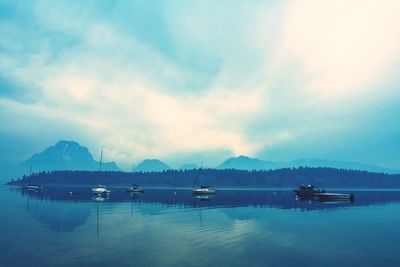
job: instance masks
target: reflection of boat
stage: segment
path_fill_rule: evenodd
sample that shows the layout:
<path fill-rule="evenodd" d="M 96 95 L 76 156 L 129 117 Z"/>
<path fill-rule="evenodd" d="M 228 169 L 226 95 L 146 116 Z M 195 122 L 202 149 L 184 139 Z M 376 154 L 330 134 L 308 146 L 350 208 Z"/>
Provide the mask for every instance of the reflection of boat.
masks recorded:
<path fill-rule="evenodd" d="M 30 191 L 39 191 L 43 188 L 39 185 L 31 184 L 32 172 L 32 166 L 31 164 L 30 169 L 29 176 L 27 185 L 23 186 L 22 189 Z"/>
<path fill-rule="evenodd" d="M 197 199 L 204 200 L 211 200 L 214 196 L 214 194 L 194 194 L 193 197 Z"/>
<path fill-rule="evenodd" d="M 92 197 L 92 200 L 95 201 L 99 202 L 103 202 L 109 199 L 108 195 L 106 194 L 104 195 L 96 195 Z"/>
<path fill-rule="evenodd" d="M 216 190 L 210 186 L 204 185 L 202 183 L 202 163 L 201 166 L 199 170 L 199 174 L 194 184 L 192 191 L 193 194 L 198 195 L 206 195 L 215 194 L 216 192 Z M 199 179 L 200 179 L 200 187 L 194 187 Z"/>
<path fill-rule="evenodd" d="M 92 193 L 95 195 L 103 196 L 106 195 L 112 191 L 108 189 L 107 188 L 107 187 L 103 185 L 99 185 L 92 188 Z"/>
<path fill-rule="evenodd" d="M 324 202 L 337 201 L 351 201 L 355 198 L 354 197 L 353 193 L 333 193 L 325 191 L 326 190 L 319 189 L 312 185 L 301 185 L 303 186 L 299 186 L 299 188 L 294 190 L 294 193 L 295 191 L 297 197 L 301 199 L 312 199 L 319 200 Z"/>

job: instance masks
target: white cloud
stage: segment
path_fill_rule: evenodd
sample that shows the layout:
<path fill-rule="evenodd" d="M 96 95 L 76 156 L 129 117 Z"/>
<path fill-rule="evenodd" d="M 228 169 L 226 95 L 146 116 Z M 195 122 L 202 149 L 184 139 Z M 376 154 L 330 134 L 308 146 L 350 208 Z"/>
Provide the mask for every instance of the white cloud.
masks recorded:
<path fill-rule="evenodd" d="M 2 109 L 12 108 L 21 120 L 59 122 L 79 130 L 80 141 L 91 148 L 95 155 L 103 148 L 109 158 L 126 164 L 149 157 L 167 158 L 171 155 L 209 151 L 229 151 L 234 155 L 244 154 L 255 155 L 261 150 L 327 134 L 327 128 L 332 135 L 351 129 L 354 119 L 364 111 L 361 106 L 377 100 L 374 96 L 384 83 L 392 79 L 394 65 L 400 58 L 399 2 L 395 1 L 284 1 L 278 4 L 247 2 L 232 6 L 230 2 L 219 3 L 201 2 L 189 3 L 169 2 L 163 14 L 173 45 L 173 55 L 165 55 L 102 16 L 106 9 L 87 5 L 83 8 L 54 3 L 40 2 L 33 10 L 39 30 L 30 36 L 23 27 L 8 23 L 0 25 L 1 44 L 9 53 L 1 53 L 0 71 L 36 93 L 39 97 L 27 104 L 0 101 Z M 60 44 L 52 39 L 55 33 L 73 41 Z M 17 51 L 11 47 L 13 43 L 19 44 Z M 388 94 L 378 100 L 384 103 Z M 49 135 L 49 126 L 42 134 Z M 210 166 L 218 162 L 204 162 Z"/>
<path fill-rule="evenodd" d="M 385 79 L 388 71 L 399 58 L 400 54 L 400 19 L 397 12 L 400 8 L 400 3 L 395 1 L 293 1 L 289 6 L 285 15 L 282 32 L 281 47 L 277 56 L 277 61 L 282 64 L 286 64 L 290 61 L 298 63 L 301 71 L 306 81 L 305 89 L 321 100 L 325 100 L 344 96 L 351 97 L 362 94 L 379 87 Z"/>

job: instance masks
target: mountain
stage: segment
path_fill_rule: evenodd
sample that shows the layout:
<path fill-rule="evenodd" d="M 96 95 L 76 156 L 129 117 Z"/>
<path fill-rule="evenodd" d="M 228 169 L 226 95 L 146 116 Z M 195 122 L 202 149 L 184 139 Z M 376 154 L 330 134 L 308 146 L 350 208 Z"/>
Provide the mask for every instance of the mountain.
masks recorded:
<path fill-rule="evenodd" d="M 227 169 L 250 170 L 262 170 L 286 168 L 303 167 L 328 167 L 341 169 L 364 170 L 372 172 L 380 172 L 393 174 L 400 173 L 400 170 L 389 169 L 374 165 L 356 162 L 338 161 L 334 161 L 323 159 L 302 159 L 284 162 L 285 161 L 267 161 L 248 157 L 243 155 L 238 157 L 232 157 L 228 159 L 218 166 L 217 165 L 217 169 Z"/>
<path fill-rule="evenodd" d="M 180 167 L 181 170 L 187 170 L 198 169 L 198 168 L 197 164 L 193 163 L 189 164 L 185 164 Z"/>
<path fill-rule="evenodd" d="M 161 161 L 157 159 L 146 159 L 139 164 L 135 170 L 139 172 L 151 172 L 167 170 L 171 169 L 170 167 Z"/>
<path fill-rule="evenodd" d="M 228 159 L 218 166 L 217 165 L 217 169 L 228 169 L 249 170 L 254 170 L 271 169 L 275 169 L 280 168 L 281 163 L 279 162 L 266 161 L 245 156 L 242 155 L 238 157 L 232 157 Z"/>
<path fill-rule="evenodd" d="M 33 167 L 33 171 L 65 170 L 99 170 L 99 162 L 94 160 L 93 157 L 87 148 L 74 141 L 63 141 L 58 142 L 53 146 L 46 148 L 43 152 L 35 154 L 21 164 L 23 168 L 28 169 L 31 164 Z M 117 166 L 115 162 L 104 162 L 102 165 L 102 170 L 111 171 L 120 171 L 121 169 Z"/>

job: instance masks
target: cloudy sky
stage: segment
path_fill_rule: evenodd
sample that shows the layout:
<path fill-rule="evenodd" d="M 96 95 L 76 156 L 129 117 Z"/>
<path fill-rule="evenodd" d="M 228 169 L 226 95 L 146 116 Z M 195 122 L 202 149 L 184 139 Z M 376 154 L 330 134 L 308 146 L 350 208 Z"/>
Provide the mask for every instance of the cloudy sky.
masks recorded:
<path fill-rule="evenodd" d="M 216 165 L 228 157 L 242 154 L 268 160 L 289 160 L 301 158 L 318 158 L 365 162 L 392 168 L 400 168 L 400 32 L 400 1 L 343 1 L 339 0 L 263 1 L 33 1 L 1 0 L 0 8 L 0 163 L 18 162 L 62 139 L 74 140 L 88 147 L 95 157 L 104 149 L 106 160 L 115 160 L 123 167 L 146 158 L 158 158 L 175 167 L 184 163 L 204 161 L 206 165 Z"/>

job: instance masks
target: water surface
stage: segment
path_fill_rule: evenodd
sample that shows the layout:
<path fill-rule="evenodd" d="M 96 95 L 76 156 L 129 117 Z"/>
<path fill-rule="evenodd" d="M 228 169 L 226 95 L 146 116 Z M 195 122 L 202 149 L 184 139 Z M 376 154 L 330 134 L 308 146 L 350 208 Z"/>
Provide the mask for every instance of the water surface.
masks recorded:
<path fill-rule="evenodd" d="M 290 190 L 219 190 L 214 198 L 194 198 L 188 189 L 148 189 L 142 194 L 128 194 L 121 188 L 113 188 L 108 200 L 92 198 L 89 187 L 47 187 L 40 193 L 22 191 L 18 188 L 0 186 L 0 196 L 2 207 L 0 225 L 0 266 L 135 266 L 349 266 L 400 266 L 400 256 L 398 252 L 400 237 L 400 191 L 356 190 L 354 202 L 330 203 L 296 200 Z"/>

